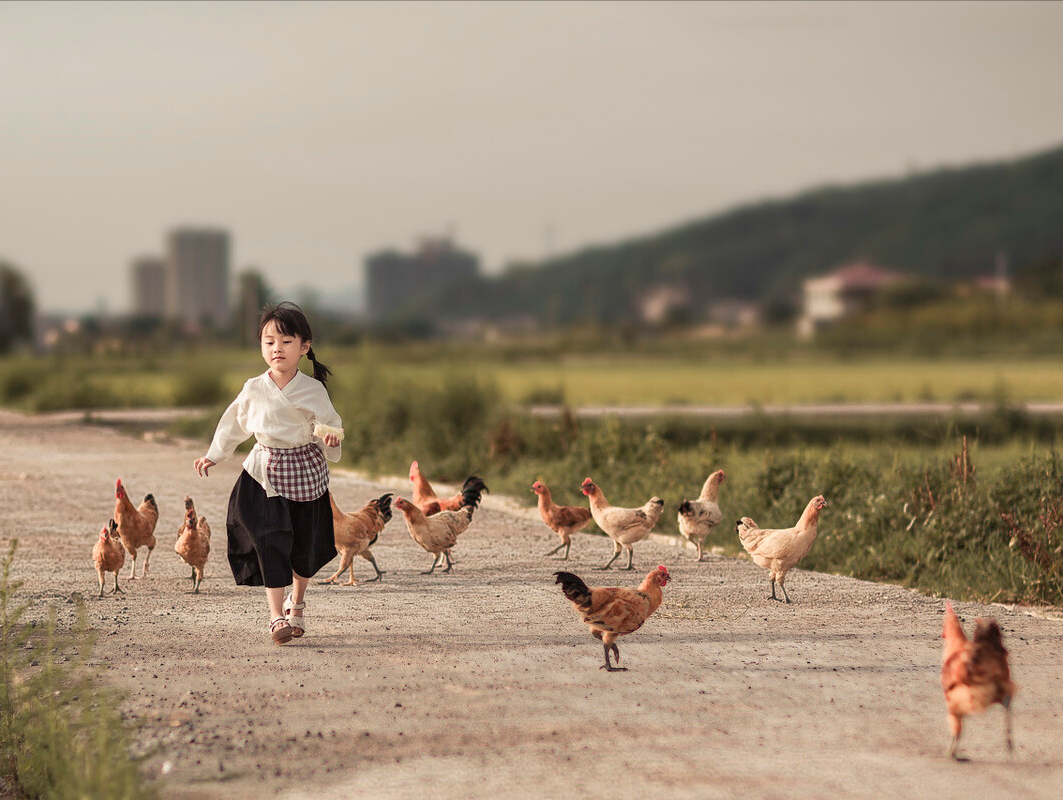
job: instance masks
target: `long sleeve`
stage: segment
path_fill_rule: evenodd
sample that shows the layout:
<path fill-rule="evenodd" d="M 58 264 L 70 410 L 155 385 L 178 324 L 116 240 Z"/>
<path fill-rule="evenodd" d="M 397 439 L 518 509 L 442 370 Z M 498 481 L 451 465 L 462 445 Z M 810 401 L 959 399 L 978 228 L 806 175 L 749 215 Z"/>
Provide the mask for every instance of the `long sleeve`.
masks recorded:
<path fill-rule="evenodd" d="M 342 421 L 326 392 L 322 386 L 321 397 L 317 402 L 318 407 L 315 414 L 315 422 L 342 431 Z M 319 443 L 328 461 L 338 462 L 342 454 L 342 444 L 333 447 L 325 446 L 321 438 L 314 438 Z"/>
<path fill-rule="evenodd" d="M 247 384 L 223 414 L 218 424 L 211 444 L 206 457 L 217 464 L 232 456 L 238 446 L 248 438 L 252 433 L 248 428 L 248 389 Z"/>

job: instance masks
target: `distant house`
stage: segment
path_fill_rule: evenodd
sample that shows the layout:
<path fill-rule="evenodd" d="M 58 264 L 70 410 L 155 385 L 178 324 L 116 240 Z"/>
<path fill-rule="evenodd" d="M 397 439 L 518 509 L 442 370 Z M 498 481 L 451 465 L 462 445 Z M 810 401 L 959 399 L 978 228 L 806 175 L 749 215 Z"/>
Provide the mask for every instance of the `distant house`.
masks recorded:
<path fill-rule="evenodd" d="M 659 325 L 665 322 L 674 314 L 687 311 L 691 304 L 691 296 L 689 291 L 685 286 L 678 284 L 661 284 L 651 287 L 645 291 L 637 303 L 639 318 L 644 323 L 652 325 Z"/>
<path fill-rule="evenodd" d="M 812 336 L 816 331 L 825 325 L 863 310 L 874 295 L 883 288 L 909 277 L 903 273 L 883 268 L 864 261 L 854 261 L 846 264 L 829 273 L 804 280 L 804 305 L 803 312 L 798 321 L 798 335 L 805 338 Z"/>

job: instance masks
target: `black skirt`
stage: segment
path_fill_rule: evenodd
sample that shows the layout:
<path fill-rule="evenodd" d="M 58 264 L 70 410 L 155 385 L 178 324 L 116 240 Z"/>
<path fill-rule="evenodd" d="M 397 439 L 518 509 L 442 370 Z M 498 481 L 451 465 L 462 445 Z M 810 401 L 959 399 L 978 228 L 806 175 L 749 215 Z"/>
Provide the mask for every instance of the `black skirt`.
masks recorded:
<path fill-rule="evenodd" d="M 309 579 L 336 556 L 331 508 L 327 492 L 315 500 L 303 502 L 289 500 L 281 496 L 267 497 L 265 489 L 244 470 L 230 495 L 227 520 L 227 536 L 228 558 L 235 581 L 238 585 L 285 587 L 292 583 L 292 572 Z"/>

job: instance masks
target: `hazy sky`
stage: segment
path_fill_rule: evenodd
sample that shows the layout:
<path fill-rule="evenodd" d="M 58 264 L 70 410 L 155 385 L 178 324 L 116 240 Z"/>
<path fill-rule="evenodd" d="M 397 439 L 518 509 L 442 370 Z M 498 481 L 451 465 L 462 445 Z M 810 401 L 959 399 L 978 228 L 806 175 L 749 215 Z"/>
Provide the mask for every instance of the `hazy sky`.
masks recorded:
<path fill-rule="evenodd" d="M 128 309 L 130 261 L 140 254 L 162 253 L 166 232 L 180 224 L 225 227 L 233 236 L 233 272 L 255 265 L 281 290 L 303 283 L 334 293 L 361 284 L 364 255 L 387 246 L 409 251 L 420 236 L 454 232 L 460 245 L 480 254 L 485 269 L 644 234 L 765 197 L 785 197 L 819 184 L 904 175 L 912 169 L 1015 157 L 1063 144 L 1063 3 L 1059 2 L 424 2 L 6 2 L 0 9 L 0 255 L 30 275 L 44 310 Z"/>

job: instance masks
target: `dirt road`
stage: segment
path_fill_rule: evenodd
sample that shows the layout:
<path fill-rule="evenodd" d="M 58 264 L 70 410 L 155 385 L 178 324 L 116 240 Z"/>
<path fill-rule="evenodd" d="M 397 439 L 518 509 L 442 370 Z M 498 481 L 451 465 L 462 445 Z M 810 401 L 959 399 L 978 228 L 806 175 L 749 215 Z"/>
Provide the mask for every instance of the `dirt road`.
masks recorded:
<path fill-rule="evenodd" d="M 303 640 L 281 648 L 268 642 L 263 591 L 233 586 L 224 557 L 224 506 L 240 465 L 234 459 L 200 480 L 191 468 L 202 447 L 137 440 L 106 430 L 0 412 L 0 535 L 21 539 L 14 571 L 37 616 L 53 604 L 69 620 L 75 593 L 87 596 L 91 622 L 101 632 L 95 660 L 106 680 L 127 692 L 122 710 L 143 723 L 137 739 L 165 798 L 295 798 L 713 797 L 1058 797 L 1063 781 L 1063 621 L 996 607 L 957 603 L 962 621 L 993 614 L 1001 622 L 1020 692 L 1015 703 L 1015 756 L 1005 758 L 1001 708 L 969 722 L 961 747 L 971 762 L 955 764 L 944 757 L 948 737 L 938 676 L 943 602 L 899 588 L 802 571 L 790 575 L 791 606 L 768 601 L 765 574 L 748 561 L 720 558 L 697 565 L 690 551 L 654 541 L 635 546 L 637 572 L 595 572 L 612 550 L 600 537 L 576 537 L 568 563 L 542 557 L 556 542 L 533 513 L 492 495 L 456 547 L 453 573 L 423 576 L 431 558 L 412 542 L 399 515 L 373 548 L 385 580 L 351 587 L 313 585 L 308 595 L 308 633 Z M 619 641 L 626 672 L 599 671 L 602 653 L 554 584 L 551 572 L 565 567 L 593 583 L 634 584 L 656 563 L 666 564 L 676 580 L 665 589 L 665 603 L 640 631 Z M 152 491 L 160 504 L 159 540 L 147 579 L 121 582 L 127 594 L 98 600 L 90 555 L 93 540 L 113 509 L 113 485 L 120 476 L 135 499 Z M 214 550 L 201 595 L 189 595 L 188 569 L 172 551 L 187 492 L 214 526 Z M 408 481 L 369 482 L 338 471 L 331 482 L 341 508 L 351 509 L 385 490 L 408 491 Z M 658 524 L 663 533 L 676 530 L 671 511 Z M 357 574 L 371 578 L 370 566 L 358 559 Z"/>

